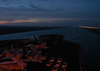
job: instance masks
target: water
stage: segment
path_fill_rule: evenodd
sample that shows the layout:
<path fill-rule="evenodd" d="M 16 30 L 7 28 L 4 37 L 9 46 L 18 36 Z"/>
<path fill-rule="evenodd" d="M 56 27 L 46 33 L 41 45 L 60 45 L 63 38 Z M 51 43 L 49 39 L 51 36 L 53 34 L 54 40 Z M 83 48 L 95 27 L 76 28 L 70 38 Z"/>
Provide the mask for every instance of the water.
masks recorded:
<path fill-rule="evenodd" d="M 100 68 L 100 51 L 99 53 L 100 49 L 100 36 L 85 30 L 80 28 L 76 28 L 75 26 L 75 28 L 67 27 L 68 28 L 63 28 L 51 29 L 47 30 L 35 31 L 20 33 L 10 34 L 4 35 L 0 35 L 0 40 L 4 40 L 15 39 L 19 39 L 25 37 L 30 37 L 35 35 L 39 36 L 37 35 L 53 34 L 60 34 L 64 35 L 65 38 L 63 39 L 70 41 L 70 30 L 69 30 L 70 28 L 72 32 L 71 33 L 71 41 L 74 42 L 78 42 L 81 46 L 83 50 L 81 54 L 82 54 L 82 58 L 85 63 L 85 64 L 87 71 L 100 71 L 99 66 Z"/>

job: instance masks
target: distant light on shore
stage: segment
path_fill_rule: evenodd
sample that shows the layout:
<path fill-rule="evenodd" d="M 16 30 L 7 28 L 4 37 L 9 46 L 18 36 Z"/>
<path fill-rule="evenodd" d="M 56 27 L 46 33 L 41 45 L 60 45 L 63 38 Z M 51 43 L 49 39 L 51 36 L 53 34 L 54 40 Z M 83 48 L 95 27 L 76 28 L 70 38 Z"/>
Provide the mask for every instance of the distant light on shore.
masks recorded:
<path fill-rule="evenodd" d="M 95 29 L 100 29 L 99 27 L 95 27 L 83 26 L 79 26 L 79 28 L 84 28 Z"/>

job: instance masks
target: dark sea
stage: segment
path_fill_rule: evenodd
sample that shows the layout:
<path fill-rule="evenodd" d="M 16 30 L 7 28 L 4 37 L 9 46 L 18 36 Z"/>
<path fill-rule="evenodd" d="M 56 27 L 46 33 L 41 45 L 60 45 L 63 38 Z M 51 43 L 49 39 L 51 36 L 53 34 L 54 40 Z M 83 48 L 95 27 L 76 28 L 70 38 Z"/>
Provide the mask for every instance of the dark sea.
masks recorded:
<path fill-rule="evenodd" d="M 76 42 L 80 44 L 82 49 L 82 53 L 80 54 L 82 54 L 82 58 L 85 63 L 86 69 L 88 71 L 100 71 L 100 67 L 99 69 L 100 65 L 100 36 L 91 32 L 87 31 L 87 30 L 76 27 L 72 28 L 73 27 L 65 27 L 67 28 L 62 28 L 52 29 L 46 30 L 34 31 L 21 33 L 9 34 L 4 35 L 0 35 L 0 40 L 4 40 L 15 39 L 20 39 L 25 37 L 29 37 L 41 35 L 50 34 L 60 34 L 64 35 L 65 38 L 64 39 L 68 41 L 70 41 L 70 30 L 68 29 L 71 29 L 71 40 L 72 42 Z"/>

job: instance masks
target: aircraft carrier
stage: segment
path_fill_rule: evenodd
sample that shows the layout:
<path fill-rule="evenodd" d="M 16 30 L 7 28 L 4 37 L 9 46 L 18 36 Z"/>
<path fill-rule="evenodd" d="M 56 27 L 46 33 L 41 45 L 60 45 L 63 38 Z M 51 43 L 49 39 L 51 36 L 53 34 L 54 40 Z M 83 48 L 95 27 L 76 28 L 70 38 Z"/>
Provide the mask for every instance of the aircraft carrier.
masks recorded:
<path fill-rule="evenodd" d="M 29 38 L 20 39 L 14 40 L 6 40 L 0 41 L 0 53 L 2 56 L 0 58 L 0 71 L 86 71 L 84 62 L 83 61 L 81 55 L 82 50 L 80 45 L 78 44 L 80 43 L 75 43 L 64 40 L 64 36 L 63 35 L 51 34 L 45 34 L 47 35 L 36 36 Z M 9 54 L 8 56 L 6 54 L 4 55 L 1 54 L 4 53 L 5 50 L 7 52 L 8 49 L 9 52 L 8 53 L 15 54 L 13 53 L 16 52 L 18 53 L 16 54 L 12 56 Z M 13 65 L 18 64 L 19 69 L 16 68 L 18 67 L 13 68 L 10 66 L 7 65 L 11 65 L 15 66 Z M 22 62 L 23 62 L 23 66 L 25 62 L 25 66 L 21 69 L 20 69 L 22 65 L 19 64 Z M 23 53 L 23 56 L 18 58 L 17 56 L 16 58 L 17 55 L 18 54 L 22 55 L 20 54 Z M 1 62 L 6 62 L 4 61 L 8 61 L 9 62 L 4 64 Z M 9 61 L 18 61 L 16 62 L 10 63 Z M 25 57 L 25 55 L 30 55 L 31 57 L 30 59 L 29 56 Z M 30 50 L 32 50 L 30 54 L 27 52 Z M 6 56 L 8 57 L 6 59 L 3 59 L 3 57 L 7 57 Z M 42 55 L 43 57 L 39 56 Z M 23 47 L 23 52 L 22 50 Z M 10 52 L 13 51 L 14 51 L 14 52 Z M 12 59 L 14 59 L 15 57 L 15 60 Z M 36 56 L 36 60 L 35 58 Z M 19 51 L 21 52 L 18 52 Z M 9 67 L 11 68 L 8 68 Z"/>

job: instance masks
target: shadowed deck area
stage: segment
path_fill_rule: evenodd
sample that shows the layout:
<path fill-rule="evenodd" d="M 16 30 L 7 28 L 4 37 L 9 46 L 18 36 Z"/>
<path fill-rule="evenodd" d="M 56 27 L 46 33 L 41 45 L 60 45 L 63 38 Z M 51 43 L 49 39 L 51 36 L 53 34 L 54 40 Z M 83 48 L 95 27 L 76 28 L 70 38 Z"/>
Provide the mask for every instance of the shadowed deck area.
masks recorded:
<path fill-rule="evenodd" d="M 47 42 L 48 49 L 47 50 L 47 56 L 48 56 L 46 60 L 46 61 L 43 62 L 43 64 L 37 63 L 29 63 L 28 66 L 28 71 L 32 71 L 33 68 L 35 71 L 42 71 L 40 70 L 45 71 L 52 71 L 52 67 L 56 64 L 57 60 L 57 58 L 62 58 L 62 62 L 68 62 L 68 66 L 66 70 L 67 71 L 81 71 L 80 67 L 79 58 L 78 49 L 77 51 L 78 46 L 77 48 L 78 44 L 76 43 L 71 43 L 67 41 L 60 39 L 63 38 L 60 34 L 60 38 L 59 36 L 58 40 L 56 44 L 53 43 L 57 40 L 57 36 L 59 35 L 49 35 L 50 38 L 49 39 Z M 46 64 L 50 59 L 51 57 L 55 57 L 55 62 L 49 67 L 46 66 Z"/>
<path fill-rule="evenodd" d="M 81 71 L 82 67 L 82 63 L 81 65 L 82 61 L 81 56 L 79 56 L 81 51 L 80 51 L 81 49 L 78 43 L 69 42 L 62 39 L 64 38 L 63 35 L 43 35 L 39 37 L 46 36 L 50 38 L 45 42 L 47 43 L 46 46 L 48 47 L 47 50 L 43 50 L 44 55 L 46 52 L 47 54 L 47 59 L 43 61 L 43 63 L 32 62 L 28 62 L 27 69 L 27 71 L 34 71 L 32 70 L 37 71 L 52 71 L 52 67 L 56 64 L 58 58 L 62 58 L 62 62 L 67 62 L 68 64 L 67 69 L 66 67 L 66 71 Z M 10 48 L 11 46 L 12 43 L 15 48 L 18 44 L 20 47 L 24 47 L 25 44 L 19 41 L 23 40 L 25 39 L 17 39 L 19 40 L 14 40 L 0 41 L 1 42 L 0 47 L 4 47 L 6 46 Z M 46 66 L 46 64 L 50 59 L 51 57 L 55 57 L 55 61 L 53 63 L 50 67 Z M 33 42 L 35 43 L 31 43 L 33 44 L 37 44 L 37 42 Z M 60 70 L 61 66 L 60 66 L 58 70 Z M 8 45 L 3 45 L 6 44 Z M 28 44 L 30 44 L 29 42 Z M 62 63 L 61 64 L 62 66 Z"/>

